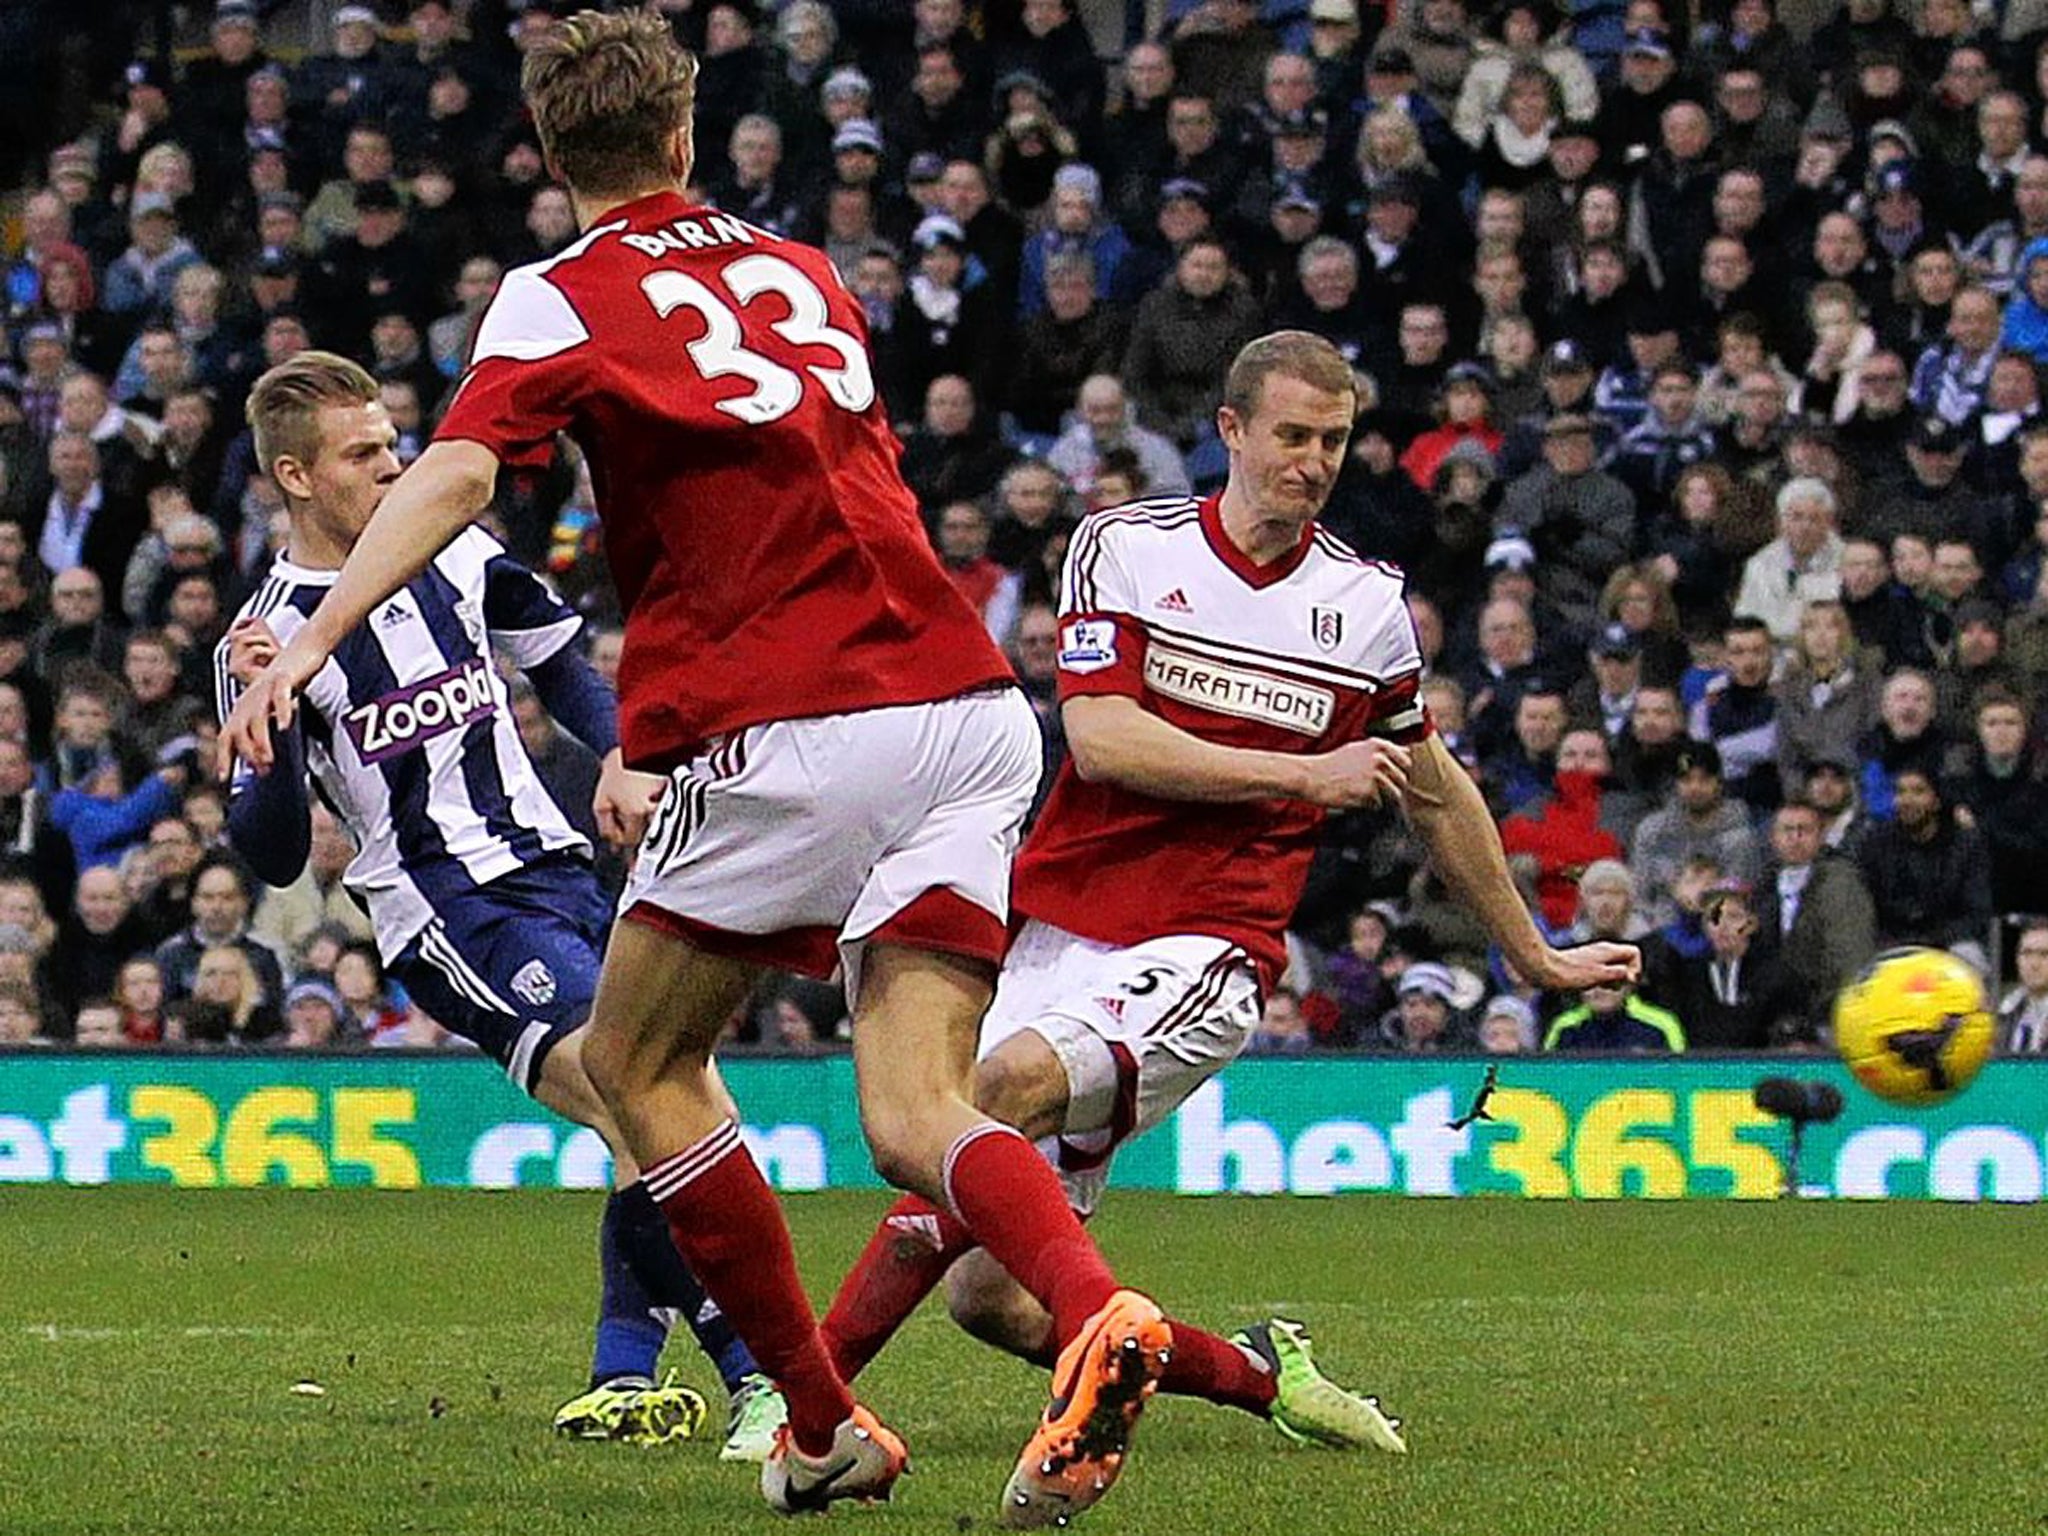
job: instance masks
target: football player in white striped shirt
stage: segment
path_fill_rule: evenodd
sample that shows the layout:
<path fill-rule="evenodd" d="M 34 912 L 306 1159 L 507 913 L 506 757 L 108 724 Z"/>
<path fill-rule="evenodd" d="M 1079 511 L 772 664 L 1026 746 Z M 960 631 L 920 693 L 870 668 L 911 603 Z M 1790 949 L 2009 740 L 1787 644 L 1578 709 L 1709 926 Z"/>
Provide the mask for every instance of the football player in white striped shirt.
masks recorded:
<path fill-rule="evenodd" d="M 242 765 L 233 781 L 228 825 L 233 843 L 268 883 L 288 886 L 303 868 L 311 835 L 307 779 L 353 833 L 359 849 L 343 880 L 372 916 L 382 961 L 432 1017 L 493 1055 L 522 1090 L 603 1137 L 613 1157 L 615 1187 L 600 1233 L 603 1293 L 589 1390 L 561 1408 L 555 1426 L 565 1434 L 651 1443 L 688 1437 L 706 1412 L 696 1392 L 655 1380 L 671 1317 L 687 1319 L 734 1395 L 726 1454 L 759 1461 L 772 1446 L 774 1402 L 750 1355 L 690 1275 L 582 1065 L 582 1040 L 611 912 L 589 862 L 590 847 L 543 788 L 520 741 L 493 651 L 509 654 L 562 725 L 601 756 L 617 756 L 616 698 L 575 648 L 581 622 L 484 531 L 470 528 L 350 635 L 311 682 L 294 725 L 277 733 L 278 760 L 266 775 Z M 220 716 L 320 603 L 399 468 L 393 428 L 366 371 L 333 354 L 306 352 L 260 378 L 247 405 L 259 461 L 285 494 L 291 540 L 216 652 Z M 608 834 L 618 831 L 620 808 L 608 775 L 595 810 Z"/>

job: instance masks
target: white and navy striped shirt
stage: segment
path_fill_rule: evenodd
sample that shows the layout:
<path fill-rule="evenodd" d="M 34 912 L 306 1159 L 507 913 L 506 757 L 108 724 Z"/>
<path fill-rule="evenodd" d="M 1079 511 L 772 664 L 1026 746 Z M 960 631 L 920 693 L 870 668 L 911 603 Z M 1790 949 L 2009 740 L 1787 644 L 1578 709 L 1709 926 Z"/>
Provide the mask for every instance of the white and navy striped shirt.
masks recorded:
<path fill-rule="evenodd" d="M 486 532 L 471 527 L 344 639 L 303 693 L 300 712 L 309 768 L 320 794 L 355 836 L 359 851 L 344 875 L 345 885 L 368 905 L 380 951 L 389 964 L 447 901 L 555 851 L 590 852 L 590 843 L 571 826 L 536 776 L 518 734 L 492 648 L 523 668 L 537 667 L 574 640 L 582 622 Z M 238 616 L 264 618 L 282 646 L 289 643 L 340 574 L 298 566 L 281 556 Z M 227 670 L 228 641 L 215 654 L 216 703 L 224 721 L 241 691 Z M 234 793 L 246 786 L 251 770 L 238 764 Z"/>

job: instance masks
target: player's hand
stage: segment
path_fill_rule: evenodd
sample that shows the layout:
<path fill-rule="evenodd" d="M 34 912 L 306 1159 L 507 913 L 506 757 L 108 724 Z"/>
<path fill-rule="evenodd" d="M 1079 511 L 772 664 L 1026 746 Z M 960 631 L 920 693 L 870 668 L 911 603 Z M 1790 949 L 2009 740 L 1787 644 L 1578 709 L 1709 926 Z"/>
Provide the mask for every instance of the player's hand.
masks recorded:
<path fill-rule="evenodd" d="M 626 852 L 636 848 L 644 835 L 649 819 L 668 786 L 666 777 L 625 768 L 620 750 L 615 748 L 605 755 L 591 807 L 599 830 L 606 841 Z"/>
<path fill-rule="evenodd" d="M 1398 799 L 1405 790 L 1410 766 L 1410 750 L 1393 742 L 1374 740 L 1347 743 L 1332 751 L 1307 758 L 1308 781 L 1300 798 L 1329 809 L 1346 809 L 1379 803 L 1383 798 Z"/>
<path fill-rule="evenodd" d="M 1546 947 L 1541 956 L 1529 966 L 1516 965 L 1516 970 L 1535 986 L 1550 991 L 1580 991 L 1595 985 L 1635 984 L 1641 973 L 1641 955 L 1636 945 L 1607 942 L 1594 942 L 1562 950 Z"/>
<path fill-rule="evenodd" d="M 245 617 L 235 621 L 228 630 L 229 649 L 227 663 L 229 675 L 238 684 L 248 686 L 261 671 L 275 660 L 281 649 L 279 642 L 265 619 L 258 617 Z"/>
<path fill-rule="evenodd" d="M 304 641 L 304 631 L 250 679 L 221 730 L 216 753 L 216 772 L 223 781 L 231 776 L 237 757 L 259 774 L 267 773 L 275 761 L 273 731 L 289 728 L 295 716 L 296 696 L 327 661 L 327 653 Z"/>

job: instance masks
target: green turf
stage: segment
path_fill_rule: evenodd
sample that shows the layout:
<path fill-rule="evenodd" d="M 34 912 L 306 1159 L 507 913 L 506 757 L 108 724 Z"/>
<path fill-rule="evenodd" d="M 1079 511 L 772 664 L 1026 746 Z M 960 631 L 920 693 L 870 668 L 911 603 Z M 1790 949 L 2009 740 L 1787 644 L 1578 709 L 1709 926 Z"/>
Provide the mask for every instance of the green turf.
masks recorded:
<path fill-rule="evenodd" d="M 1118 1195 L 1097 1227 L 1127 1276 L 1198 1321 L 1231 1326 L 1279 1309 L 1311 1321 L 1323 1361 L 1408 1416 L 1414 1455 L 1350 1458 L 1289 1448 L 1263 1423 L 1193 1402 L 1162 1401 L 1146 1419 L 1128 1478 L 1088 1526 L 1127 1533 L 1740 1533 L 2038 1532 L 2048 1525 L 2048 1275 L 2040 1211 L 1930 1206 L 1549 1205 L 1503 1201 L 1192 1200 Z M 0 1532 L 73 1533 L 725 1532 L 788 1529 L 761 1508 L 751 1470 L 718 1465 L 705 1444 L 651 1451 L 555 1442 L 546 1430 L 552 1408 L 581 1385 L 592 1302 L 595 1196 L 15 1190 L 0 1195 Z M 971 1344 L 928 1308 L 863 1381 L 869 1398 L 909 1439 L 916 1468 L 893 1510 L 835 1514 L 879 1534 L 990 1530 L 997 1493 L 1041 1399 L 1036 1374 Z M 873 1196 L 811 1196 L 789 1204 L 813 1289 L 829 1287 L 879 1209 Z M 679 1348 L 671 1356 L 702 1387 L 716 1386 L 705 1363 Z M 301 1378 L 325 1384 L 324 1399 L 290 1394 Z"/>

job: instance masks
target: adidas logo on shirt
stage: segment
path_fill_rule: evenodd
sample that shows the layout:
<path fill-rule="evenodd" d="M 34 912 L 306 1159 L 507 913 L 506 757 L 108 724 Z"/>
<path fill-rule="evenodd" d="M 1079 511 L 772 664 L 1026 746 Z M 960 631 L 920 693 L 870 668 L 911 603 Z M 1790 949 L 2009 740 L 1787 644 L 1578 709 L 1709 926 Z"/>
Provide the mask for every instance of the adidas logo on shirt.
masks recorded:
<path fill-rule="evenodd" d="M 1193 612 L 1192 604 L 1188 601 L 1183 589 L 1177 587 L 1156 601 L 1155 607 L 1160 610 L 1174 613 L 1189 614 Z"/>

